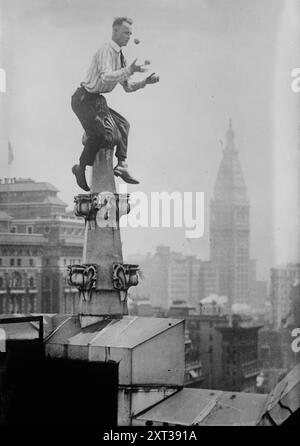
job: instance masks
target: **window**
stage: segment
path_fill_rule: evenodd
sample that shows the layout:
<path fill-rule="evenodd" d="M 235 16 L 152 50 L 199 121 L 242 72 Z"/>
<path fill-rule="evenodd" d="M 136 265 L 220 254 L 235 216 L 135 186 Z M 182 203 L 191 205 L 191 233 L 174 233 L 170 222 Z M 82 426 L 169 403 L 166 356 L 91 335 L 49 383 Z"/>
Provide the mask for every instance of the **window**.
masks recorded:
<path fill-rule="evenodd" d="M 14 266 L 15 264 L 15 259 L 11 258 L 13 259 L 10 259 L 10 266 Z"/>
<path fill-rule="evenodd" d="M 0 258 L 0 268 L 2 265 L 2 258 Z"/>
<path fill-rule="evenodd" d="M 33 277 L 30 277 L 29 280 L 29 286 L 30 288 L 34 288 L 35 286 L 35 282 Z"/>
<path fill-rule="evenodd" d="M 33 232 L 33 227 L 32 226 L 28 226 L 27 228 L 27 232 L 28 234 L 32 234 Z"/>
<path fill-rule="evenodd" d="M 4 281 L 3 277 L 0 277 L 0 288 L 4 288 Z"/>
<path fill-rule="evenodd" d="M 29 297 L 29 303 L 28 301 L 29 307 L 29 313 L 34 313 L 35 311 L 35 298 L 32 296 Z"/>
<path fill-rule="evenodd" d="M 20 273 L 16 272 L 13 275 L 13 287 L 19 288 L 22 287 L 22 277 Z"/>
<path fill-rule="evenodd" d="M 17 231 L 17 230 L 16 226 L 12 226 L 10 230 L 11 233 L 16 233 Z"/>
<path fill-rule="evenodd" d="M 48 226 L 47 225 L 44 229 L 44 233 L 47 234 L 51 233 L 50 232 L 50 227 Z"/>
<path fill-rule="evenodd" d="M 32 267 L 34 266 L 34 260 L 33 259 L 29 259 L 29 266 Z"/>
<path fill-rule="evenodd" d="M 22 263 L 22 260 L 21 259 L 17 259 L 17 266 L 19 266 L 20 267 Z"/>

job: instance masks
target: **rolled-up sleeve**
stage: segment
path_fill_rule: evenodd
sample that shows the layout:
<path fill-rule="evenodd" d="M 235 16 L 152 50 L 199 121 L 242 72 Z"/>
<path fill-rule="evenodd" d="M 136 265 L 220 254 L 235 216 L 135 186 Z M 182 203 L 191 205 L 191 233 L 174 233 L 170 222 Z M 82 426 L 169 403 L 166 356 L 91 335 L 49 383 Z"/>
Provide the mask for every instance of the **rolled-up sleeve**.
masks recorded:
<path fill-rule="evenodd" d="M 122 82 L 121 83 L 123 87 L 126 92 L 133 92 L 140 89 L 145 87 L 146 85 L 146 80 L 135 82 L 126 80 Z"/>

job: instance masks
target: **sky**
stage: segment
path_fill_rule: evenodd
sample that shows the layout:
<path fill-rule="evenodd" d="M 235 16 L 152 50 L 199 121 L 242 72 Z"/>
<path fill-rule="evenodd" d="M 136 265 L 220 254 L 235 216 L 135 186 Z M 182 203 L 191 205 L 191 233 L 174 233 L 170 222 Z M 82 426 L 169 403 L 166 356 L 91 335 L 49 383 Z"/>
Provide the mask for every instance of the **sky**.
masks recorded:
<path fill-rule="evenodd" d="M 82 149 L 81 143 L 82 127 L 70 107 L 71 96 L 84 78 L 93 55 L 102 43 L 110 40 L 112 18 L 124 15 L 134 18 L 133 35 L 141 40 L 140 45 L 129 44 L 124 52 L 129 62 L 136 57 L 151 60 L 151 71 L 160 75 L 160 82 L 135 93 L 126 94 L 119 85 L 107 98 L 109 105 L 125 116 L 131 124 L 128 154 L 129 171 L 141 181 L 137 186 L 129 186 L 128 191 L 159 192 L 205 192 L 205 228 L 203 238 L 185 239 L 185 228 L 127 228 L 122 230 L 124 254 L 153 252 L 158 244 L 170 245 L 173 250 L 207 259 L 209 255 L 209 208 L 230 117 L 235 131 L 235 139 L 250 201 L 251 243 L 251 257 L 258 260 L 258 278 L 268 278 L 270 266 L 291 261 L 299 261 L 299 95 L 291 91 L 291 70 L 299 65 L 299 3 L 295 0 L 160 0 L 142 1 L 134 0 L 0 0 L 0 68 L 6 69 L 6 93 L 0 93 L 0 177 L 29 177 L 37 181 L 48 181 L 60 190 L 59 196 L 72 208 L 74 196 L 80 192 L 71 173 L 71 167 L 77 161 Z M 14 161 L 10 167 L 7 162 L 7 142 L 9 138 L 13 147 Z"/>

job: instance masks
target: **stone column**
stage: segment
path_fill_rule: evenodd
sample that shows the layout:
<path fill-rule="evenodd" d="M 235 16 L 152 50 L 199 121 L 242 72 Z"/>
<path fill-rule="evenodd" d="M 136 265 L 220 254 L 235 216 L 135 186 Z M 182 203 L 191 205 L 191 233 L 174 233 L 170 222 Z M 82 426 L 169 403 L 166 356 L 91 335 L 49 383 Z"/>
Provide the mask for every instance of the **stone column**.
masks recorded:
<path fill-rule="evenodd" d="M 116 193 L 115 181 L 113 169 L 113 150 L 118 141 L 119 133 L 111 116 L 104 97 L 100 95 L 99 102 L 99 118 L 105 127 L 106 135 L 105 146 L 99 148 L 92 170 L 91 193 L 78 195 L 75 199 L 75 215 L 85 217 L 85 237 L 82 265 L 69 265 L 69 284 L 78 287 L 80 293 L 79 314 L 82 326 L 90 325 L 105 317 L 121 317 L 128 314 L 127 303 L 127 291 L 129 287 L 138 283 L 138 265 L 123 264 L 122 249 L 119 224 L 120 217 L 129 212 L 129 198 L 128 194 L 120 195 Z"/>
<path fill-rule="evenodd" d="M 92 291 L 89 300 L 85 300 L 83 294 L 80 299 L 79 313 L 87 316 L 92 315 L 119 315 L 128 314 L 126 300 L 121 300 L 120 295 L 120 291 L 114 288 L 112 279 L 113 275 L 113 263 L 123 263 L 122 248 L 120 233 L 116 212 L 116 190 L 113 169 L 113 150 L 109 148 L 99 149 L 92 171 L 92 176 L 91 193 L 94 194 L 94 203 L 98 202 L 98 206 L 104 205 L 97 212 L 94 224 L 90 224 L 86 221 L 83 260 L 84 264 L 97 264 L 97 278 L 96 289 Z"/>

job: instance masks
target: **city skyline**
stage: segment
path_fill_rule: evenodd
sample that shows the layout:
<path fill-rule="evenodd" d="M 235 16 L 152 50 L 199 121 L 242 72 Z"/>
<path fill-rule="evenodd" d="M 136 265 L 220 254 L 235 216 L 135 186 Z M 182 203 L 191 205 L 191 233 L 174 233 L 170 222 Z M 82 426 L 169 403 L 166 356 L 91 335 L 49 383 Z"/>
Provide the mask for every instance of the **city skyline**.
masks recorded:
<path fill-rule="evenodd" d="M 82 427 L 86 435 L 96 425 L 103 440 L 128 439 L 132 442 L 145 437 L 137 432 L 119 434 L 113 426 L 144 427 L 151 441 L 154 426 L 156 439 L 175 439 L 171 428 L 193 426 L 190 438 L 197 439 L 199 426 L 299 426 L 300 344 L 300 125 L 300 88 L 295 88 L 300 44 L 300 0 L 152 0 L 146 3 L 135 0 L 0 0 L 0 426 L 67 426 L 69 433 Z M 82 82 L 90 65 L 87 82 Z M 143 64 L 150 72 L 144 75 Z"/>
<path fill-rule="evenodd" d="M 122 239 L 125 255 L 141 250 L 153 252 L 155 247 L 163 242 L 184 253 L 208 259 L 209 237 L 209 204 L 218 167 L 222 156 L 223 142 L 230 116 L 236 135 L 236 143 L 251 202 L 251 216 L 250 257 L 258 259 L 259 276 L 267 279 L 271 265 L 298 261 L 297 242 L 297 198 L 295 172 L 297 165 L 296 141 L 293 131 L 286 123 L 297 109 L 297 95 L 290 93 L 290 68 L 296 66 L 297 45 L 291 46 L 291 54 L 282 61 L 277 46 L 279 29 L 284 50 L 284 34 L 296 27 L 295 2 L 270 1 L 248 2 L 192 1 L 187 9 L 181 3 L 151 1 L 151 7 L 139 5 L 137 1 L 106 3 L 90 0 L 82 7 L 82 2 L 28 0 L 21 2 L 0 3 L 2 27 L 0 65 L 7 71 L 7 94 L 1 94 L 0 113 L 4 127 L 1 134 L 0 177 L 7 177 L 7 142 L 10 137 L 15 159 L 10 167 L 10 177 L 30 177 L 37 181 L 49 181 L 60 189 L 60 196 L 71 208 L 74 194 L 78 193 L 70 169 L 80 152 L 81 127 L 70 109 L 70 96 L 84 76 L 93 54 L 101 42 L 109 40 L 112 18 L 122 13 L 134 18 L 134 35 L 141 39 L 140 46 L 129 45 L 125 52 L 129 61 L 136 55 L 151 60 L 154 71 L 161 75 L 161 82 L 155 89 L 150 87 L 134 95 L 126 95 L 117 90 L 111 94 L 111 103 L 131 121 L 129 160 L 132 171 L 143 180 L 138 188 L 148 194 L 154 191 L 200 191 L 205 193 L 205 236 L 196 240 L 186 240 L 181 229 L 123 229 Z M 284 100 L 274 96 L 279 81 L 284 86 L 281 91 Z M 282 140 L 286 141 L 286 154 L 276 154 Z M 275 130 L 274 114 L 281 121 L 280 130 Z M 277 170 L 283 155 L 284 159 L 284 172 Z M 273 76 L 276 69 L 282 74 L 280 80 Z"/>

